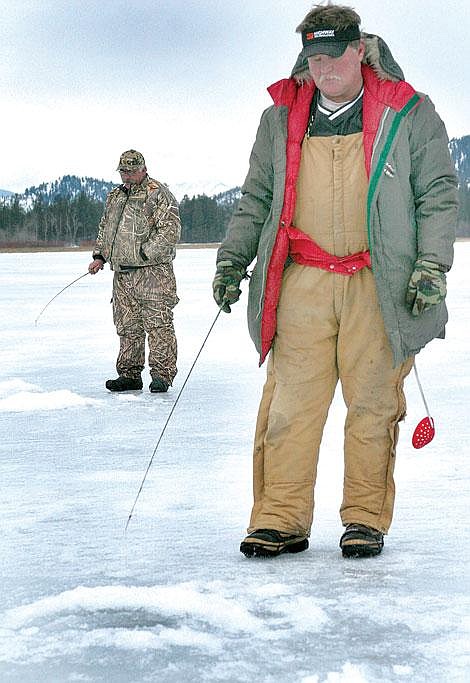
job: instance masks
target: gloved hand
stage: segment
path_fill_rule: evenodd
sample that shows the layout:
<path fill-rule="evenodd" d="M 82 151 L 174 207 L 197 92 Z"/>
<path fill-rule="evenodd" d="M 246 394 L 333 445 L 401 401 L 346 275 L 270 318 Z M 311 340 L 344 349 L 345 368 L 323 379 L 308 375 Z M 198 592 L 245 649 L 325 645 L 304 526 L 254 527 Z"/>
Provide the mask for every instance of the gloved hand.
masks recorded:
<path fill-rule="evenodd" d="M 217 304 L 225 313 L 231 313 L 230 305 L 238 301 L 241 293 L 239 286 L 242 279 L 246 276 L 246 271 L 236 266 L 229 260 L 224 260 L 218 262 L 216 273 L 213 282 L 213 295 Z"/>
<path fill-rule="evenodd" d="M 445 267 L 439 264 L 423 259 L 417 259 L 414 270 L 409 281 L 406 297 L 406 303 L 410 308 L 412 315 L 417 316 L 428 309 L 433 305 L 437 304 L 443 301 L 446 295 L 446 282 Z"/>

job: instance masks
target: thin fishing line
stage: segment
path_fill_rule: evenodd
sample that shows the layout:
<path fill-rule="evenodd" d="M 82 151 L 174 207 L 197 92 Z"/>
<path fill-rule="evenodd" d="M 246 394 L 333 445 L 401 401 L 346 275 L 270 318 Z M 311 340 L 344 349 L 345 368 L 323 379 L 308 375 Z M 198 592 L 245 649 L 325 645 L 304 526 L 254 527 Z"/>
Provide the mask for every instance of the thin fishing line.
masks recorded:
<path fill-rule="evenodd" d="M 192 372 L 201 353 L 219 317 L 225 302 L 223 302 L 218 311 L 195 358 L 179 392 L 163 427 L 148 464 L 143 478 L 130 512 L 126 524 L 124 534 L 126 532 L 138 500 L 151 467 L 157 450 L 179 400 Z"/>
<path fill-rule="evenodd" d="M 90 273 L 89 272 L 88 270 L 87 272 L 81 275 L 61 289 L 58 293 L 53 296 L 43 308 L 37 317 L 35 321 L 35 325 L 37 325 L 38 320 L 49 305 L 55 299 L 64 291 L 78 281 Z"/>

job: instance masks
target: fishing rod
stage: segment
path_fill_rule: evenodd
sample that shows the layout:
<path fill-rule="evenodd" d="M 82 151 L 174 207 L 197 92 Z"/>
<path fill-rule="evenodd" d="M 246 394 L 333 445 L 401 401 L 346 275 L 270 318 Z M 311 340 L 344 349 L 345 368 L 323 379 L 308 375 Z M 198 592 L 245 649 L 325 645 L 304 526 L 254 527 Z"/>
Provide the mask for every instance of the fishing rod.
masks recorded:
<path fill-rule="evenodd" d="M 164 425 L 149 461 L 141 483 L 130 512 L 125 527 L 125 534 L 126 532 L 147 477 L 159 446 L 167 427 L 180 398 L 199 357 L 213 329 L 226 302 L 223 301 L 210 327 L 198 352 L 193 362 L 173 405 Z"/>
<path fill-rule="evenodd" d="M 81 275 L 68 284 L 64 287 L 56 294 L 51 298 L 43 308 L 35 320 L 35 324 L 36 326 L 39 319 L 49 305 L 55 299 L 63 292 L 79 280 L 89 274 L 89 270 L 87 272 Z"/>

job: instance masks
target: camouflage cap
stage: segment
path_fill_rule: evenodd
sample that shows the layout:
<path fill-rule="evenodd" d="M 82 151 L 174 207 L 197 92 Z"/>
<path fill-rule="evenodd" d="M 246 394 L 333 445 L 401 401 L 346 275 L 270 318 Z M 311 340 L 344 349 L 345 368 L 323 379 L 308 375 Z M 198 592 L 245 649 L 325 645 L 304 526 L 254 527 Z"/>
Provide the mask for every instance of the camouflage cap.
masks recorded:
<path fill-rule="evenodd" d="M 118 165 L 117 170 L 134 171 L 142 169 L 146 166 L 145 160 L 142 154 L 135 150 L 131 149 L 126 151 L 121 154 Z"/>

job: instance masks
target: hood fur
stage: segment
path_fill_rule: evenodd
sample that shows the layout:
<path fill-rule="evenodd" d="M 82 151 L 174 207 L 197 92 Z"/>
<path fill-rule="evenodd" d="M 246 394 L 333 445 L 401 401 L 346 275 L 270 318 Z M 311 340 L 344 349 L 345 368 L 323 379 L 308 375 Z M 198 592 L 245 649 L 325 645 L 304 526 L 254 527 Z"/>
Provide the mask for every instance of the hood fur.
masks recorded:
<path fill-rule="evenodd" d="M 400 67 L 394 59 L 389 48 L 383 39 L 379 36 L 372 34 L 361 32 L 361 37 L 365 45 L 365 52 L 363 62 L 372 68 L 381 80 L 399 81 L 404 80 L 404 74 Z M 299 83 L 303 83 L 312 80 L 308 67 L 308 62 L 301 52 L 292 71 L 291 76 Z"/>

